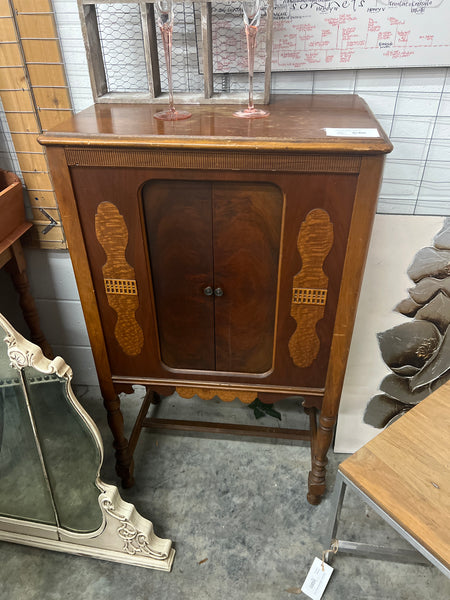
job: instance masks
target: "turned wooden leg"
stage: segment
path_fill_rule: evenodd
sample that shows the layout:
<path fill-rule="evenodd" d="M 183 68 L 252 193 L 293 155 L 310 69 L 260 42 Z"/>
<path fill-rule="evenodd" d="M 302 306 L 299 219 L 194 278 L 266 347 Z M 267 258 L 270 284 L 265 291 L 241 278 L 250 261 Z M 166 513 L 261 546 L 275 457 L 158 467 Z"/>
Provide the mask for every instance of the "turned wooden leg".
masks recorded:
<path fill-rule="evenodd" d="M 113 446 L 115 450 L 116 466 L 116 474 L 120 477 L 124 488 L 130 488 L 134 483 L 134 478 L 133 474 L 134 466 L 132 454 L 130 453 L 128 441 L 124 435 L 124 422 L 122 413 L 120 409 L 120 398 L 112 391 L 102 389 L 102 394 L 104 399 L 104 403 L 107 413 L 107 420 L 113 436 Z"/>
<path fill-rule="evenodd" d="M 11 247 L 14 259 L 9 262 L 6 268 L 10 275 L 14 286 L 19 296 L 19 303 L 25 320 L 30 330 L 30 339 L 41 348 L 45 356 L 50 359 L 54 359 L 54 354 L 41 329 L 39 317 L 34 300 L 31 294 L 29 282 L 26 271 L 26 266 L 25 259 L 20 241 L 18 239 Z"/>
<path fill-rule="evenodd" d="M 327 460 L 327 453 L 332 441 L 333 432 L 336 421 L 336 417 L 328 417 L 320 415 L 319 424 L 315 437 L 312 441 L 312 468 L 309 474 L 308 483 L 308 490 L 307 499 L 310 504 L 315 505 L 319 504 L 326 488 L 325 480 Z"/>

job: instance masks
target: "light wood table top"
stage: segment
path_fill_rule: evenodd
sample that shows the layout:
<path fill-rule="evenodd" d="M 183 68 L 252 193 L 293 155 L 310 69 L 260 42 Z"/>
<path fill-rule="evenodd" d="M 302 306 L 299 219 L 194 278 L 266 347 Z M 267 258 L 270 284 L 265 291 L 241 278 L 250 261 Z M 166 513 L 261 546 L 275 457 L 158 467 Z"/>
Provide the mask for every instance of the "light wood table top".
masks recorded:
<path fill-rule="evenodd" d="M 369 442 L 340 465 L 340 470 L 347 477 L 443 564 L 450 569 L 450 385 L 449 381 Z"/>

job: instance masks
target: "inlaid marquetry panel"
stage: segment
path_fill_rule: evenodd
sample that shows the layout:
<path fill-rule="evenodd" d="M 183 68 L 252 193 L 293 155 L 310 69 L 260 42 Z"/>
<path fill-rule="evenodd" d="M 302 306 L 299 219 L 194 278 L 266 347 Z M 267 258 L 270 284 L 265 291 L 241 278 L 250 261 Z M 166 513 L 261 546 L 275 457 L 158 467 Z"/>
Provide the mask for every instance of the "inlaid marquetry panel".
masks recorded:
<path fill-rule="evenodd" d="M 249 404 L 255 400 L 258 395 L 256 391 L 235 391 L 227 389 L 182 387 L 176 387 L 176 391 L 181 397 L 189 399 L 196 395 L 203 400 L 210 400 L 216 396 L 218 396 L 223 402 L 232 402 L 236 397 L 245 404 Z"/>
<path fill-rule="evenodd" d="M 135 316 L 136 311 L 139 306 L 139 299 L 136 285 L 134 268 L 128 263 L 125 254 L 128 243 L 128 230 L 123 217 L 115 205 L 109 202 L 103 202 L 99 204 L 95 218 L 95 229 L 97 238 L 108 258 L 102 268 L 108 304 L 113 308 L 117 315 L 117 320 L 114 331 L 115 336 L 124 353 L 131 356 L 140 354 L 144 341 L 144 337 L 142 329 L 138 323 Z"/>
<path fill-rule="evenodd" d="M 302 260 L 302 267 L 299 273 L 293 278 L 293 291 L 291 307 L 291 316 L 295 319 L 297 327 L 289 342 L 289 351 L 294 364 L 299 367 L 309 367 L 316 358 L 320 349 L 320 341 L 316 331 L 316 326 L 319 320 L 323 318 L 327 296 L 328 278 L 323 269 L 323 264 L 332 247 L 334 237 L 332 224 L 326 211 L 322 209 L 314 209 L 307 216 L 301 225 L 297 241 L 297 248 Z"/>

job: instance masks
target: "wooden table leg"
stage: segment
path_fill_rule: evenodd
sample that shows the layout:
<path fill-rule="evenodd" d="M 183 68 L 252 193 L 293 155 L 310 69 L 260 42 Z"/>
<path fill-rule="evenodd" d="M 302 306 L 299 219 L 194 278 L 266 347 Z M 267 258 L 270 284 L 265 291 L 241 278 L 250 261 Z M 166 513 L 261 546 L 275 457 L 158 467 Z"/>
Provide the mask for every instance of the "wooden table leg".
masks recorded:
<path fill-rule="evenodd" d="M 132 454 L 129 447 L 129 443 L 127 439 L 124 435 L 124 421 L 120 406 L 120 400 L 114 389 L 111 381 L 106 383 L 102 382 L 100 377 L 100 387 L 104 402 L 104 406 L 107 412 L 107 421 L 113 436 L 113 446 L 115 450 L 116 466 L 116 473 L 121 479 L 123 488 L 129 488 L 133 486 L 134 482 L 134 464 Z"/>
<path fill-rule="evenodd" d="M 333 417 L 321 415 L 319 419 L 319 425 L 317 429 L 316 436 L 312 440 L 312 468 L 309 474 L 308 481 L 308 490 L 307 499 L 310 504 L 315 505 L 319 504 L 326 488 L 325 477 L 326 476 L 327 454 L 329 448 L 331 444 L 336 417 Z"/>
<path fill-rule="evenodd" d="M 14 286 L 19 296 L 19 303 L 25 320 L 30 330 L 31 340 L 41 348 L 45 356 L 50 359 L 54 359 L 54 354 L 41 329 L 39 317 L 33 297 L 31 294 L 29 282 L 26 270 L 26 262 L 20 240 L 16 240 L 11 246 L 13 256 L 13 260 L 9 261 L 5 267 L 11 277 Z"/>

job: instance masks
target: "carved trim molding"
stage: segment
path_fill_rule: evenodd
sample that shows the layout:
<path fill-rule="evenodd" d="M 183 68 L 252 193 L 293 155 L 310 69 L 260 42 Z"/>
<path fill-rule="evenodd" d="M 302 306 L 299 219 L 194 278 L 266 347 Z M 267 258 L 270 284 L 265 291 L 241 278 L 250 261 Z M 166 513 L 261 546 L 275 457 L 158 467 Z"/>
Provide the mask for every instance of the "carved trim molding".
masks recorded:
<path fill-rule="evenodd" d="M 30 342 L 10 327 L 4 319 L 0 318 L 0 324 L 5 330 L 10 329 L 4 339 L 7 346 L 7 351 L 11 366 L 19 370 L 26 367 L 33 367 L 46 374 L 55 374 L 61 377 L 66 377 L 70 379 L 72 376 L 72 370 L 61 357 L 57 357 L 51 361 L 44 356 L 42 349 Z"/>
<path fill-rule="evenodd" d="M 204 388 L 182 387 L 176 387 L 176 391 L 181 397 L 189 399 L 196 395 L 203 400 L 210 400 L 216 396 L 218 396 L 223 402 L 231 402 L 237 397 L 243 404 L 249 404 L 255 400 L 258 394 L 257 391 L 236 391 L 218 388 Z"/>
<path fill-rule="evenodd" d="M 123 543 L 123 552 L 132 555 L 142 554 L 153 558 L 157 560 L 166 560 L 170 555 L 171 544 L 169 543 L 161 550 L 155 549 L 152 545 L 155 540 L 150 538 L 144 532 L 139 530 L 125 515 L 116 510 L 115 505 L 109 497 L 103 497 L 100 502 L 101 507 L 107 514 L 120 522 L 120 525 L 117 530 L 117 534 Z M 154 538 L 153 528 L 151 524 L 150 533 L 150 537 Z M 159 539 L 157 539 L 161 541 L 168 541 Z"/>
<path fill-rule="evenodd" d="M 289 341 L 289 349 L 290 355 L 295 365 L 302 368 L 310 366 L 317 356 L 320 349 L 320 341 L 316 332 L 316 326 L 319 320 L 323 318 L 327 298 L 328 278 L 323 271 L 323 264 L 332 247 L 334 238 L 333 226 L 326 211 L 322 209 L 314 209 L 307 216 L 301 225 L 297 242 L 297 248 L 302 260 L 302 269 L 293 279 L 293 293 L 291 307 L 291 315 L 297 323 L 296 329 Z"/>
<path fill-rule="evenodd" d="M 124 353 L 130 356 L 135 356 L 141 353 L 144 342 L 144 335 L 141 327 L 138 323 L 135 316 L 136 311 L 139 306 L 134 268 L 128 263 L 125 254 L 128 243 L 128 230 L 124 219 L 115 205 L 110 202 L 103 202 L 99 204 L 95 218 L 95 229 L 97 238 L 105 252 L 107 259 L 102 268 L 108 304 L 113 308 L 117 315 L 117 320 L 114 331 L 115 336 Z"/>
<path fill-rule="evenodd" d="M 270 170 L 298 172 L 309 172 L 358 173 L 360 169 L 361 156 L 338 156 L 313 155 L 289 153 L 230 151 L 214 151 L 163 149 L 159 148 L 149 149 L 73 148 L 66 148 L 65 152 L 68 165 L 73 166 L 135 167 L 140 168 L 198 169 L 214 170 L 221 169 Z"/>

